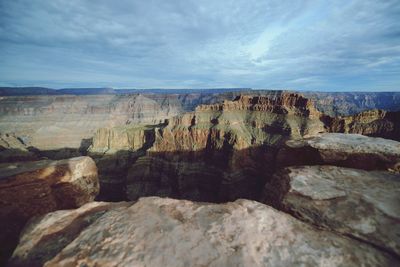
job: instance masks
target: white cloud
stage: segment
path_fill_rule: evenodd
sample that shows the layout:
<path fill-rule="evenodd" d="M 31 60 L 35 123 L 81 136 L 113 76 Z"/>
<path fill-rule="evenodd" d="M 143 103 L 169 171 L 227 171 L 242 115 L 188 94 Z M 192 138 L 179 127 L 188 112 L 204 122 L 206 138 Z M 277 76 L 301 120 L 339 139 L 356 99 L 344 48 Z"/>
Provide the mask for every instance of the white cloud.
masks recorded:
<path fill-rule="evenodd" d="M 209 87 L 232 86 L 266 88 L 271 87 L 309 89 L 367 89 L 398 90 L 400 73 L 400 19 L 400 8 L 396 1 L 372 1 L 364 0 L 327 2 L 323 1 L 288 1 L 238 0 L 220 1 L 186 0 L 110 1 L 106 0 L 90 1 L 64 0 L 44 1 L 15 0 L 11 1 L 0 1 L 0 83 L 44 83 L 60 87 L 70 84 L 87 86 L 110 85 L 129 87 Z"/>

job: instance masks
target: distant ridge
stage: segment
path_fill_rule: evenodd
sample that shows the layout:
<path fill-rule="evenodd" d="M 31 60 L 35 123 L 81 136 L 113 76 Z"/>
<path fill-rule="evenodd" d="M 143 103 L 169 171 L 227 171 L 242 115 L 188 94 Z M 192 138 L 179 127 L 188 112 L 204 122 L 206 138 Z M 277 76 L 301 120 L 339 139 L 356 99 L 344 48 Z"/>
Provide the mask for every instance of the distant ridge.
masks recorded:
<path fill-rule="evenodd" d="M 236 92 L 253 90 L 250 88 L 229 88 L 195 89 L 164 89 L 160 88 L 146 89 L 124 89 L 102 88 L 70 88 L 56 89 L 41 87 L 0 87 L 0 96 L 7 96 L 40 95 L 102 95 L 125 94 L 138 94 L 136 93 L 145 94 L 175 94 L 198 93 L 202 93 L 206 94 L 217 93 Z"/>

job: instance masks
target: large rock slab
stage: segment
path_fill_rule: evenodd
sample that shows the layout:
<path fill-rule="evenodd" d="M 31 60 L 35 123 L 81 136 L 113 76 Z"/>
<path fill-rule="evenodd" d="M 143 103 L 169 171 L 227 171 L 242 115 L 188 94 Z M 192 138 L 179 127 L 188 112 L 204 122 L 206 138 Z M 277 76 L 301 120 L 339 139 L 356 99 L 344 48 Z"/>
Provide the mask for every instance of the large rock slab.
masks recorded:
<path fill-rule="evenodd" d="M 97 172 L 97 168 L 93 160 L 89 157 L 78 157 L 70 159 L 57 161 L 46 160 L 22 163 L 0 164 L 0 198 L 2 209 L 0 209 L 0 214 L 4 214 L 5 211 L 15 214 L 20 214 L 26 217 L 46 213 L 55 209 L 70 208 L 78 207 L 94 199 L 99 190 Z"/>
<path fill-rule="evenodd" d="M 0 244 L 5 244 L 0 247 L 0 258 L 7 254 L 9 249 L 15 244 L 19 232 L 29 218 L 33 216 L 40 215 L 59 209 L 76 208 L 90 201 L 94 200 L 99 191 L 99 186 L 96 166 L 93 160 L 89 157 L 79 157 L 66 160 L 55 161 L 47 160 L 31 162 L 20 162 L 16 163 L 0 164 L 0 227 L 2 230 L 0 234 Z"/>
<path fill-rule="evenodd" d="M 369 170 L 376 170 L 380 169 L 385 170 L 389 169 L 395 171 L 400 171 L 400 142 L 381 138 L 369 137 L 357 134 L 328 133 L 324 133 L 297 140 L 292 140 L 286 141 L 286 146 L 280 150 L 277 156 L 277 166 L 280 167 L 298 165 L 308 165 L 325 164 Z"/>
<path fill-rule="evenodd" d="M 270 183 L 265 186 L 264 202 L 270 204 L 295 216 L 320 227 L 326 228 L 343 234 L 357 238 L 400 256 L 400 175 L 381 171 L 369 171 L 331 166 L 300 166 L 287 168 L 277 173 Z"/>
<path fill-rule="evenodd" d="M 389 255 L 363 243 L 325 231 L 319 230 L 292 217 L 255 201 L 241 200 L 224 204 L 203 204 L 187 201 L 152 197 L 140 199 L 137 203 L 103 204 L 90 203 L 77 210 L 54 212 L 32 221 L 24 231 L 19 244 L 10 261 L 9 266 L 188 266 L 373 266 L 393 266 L 399 264 L 398 260 Z"/>

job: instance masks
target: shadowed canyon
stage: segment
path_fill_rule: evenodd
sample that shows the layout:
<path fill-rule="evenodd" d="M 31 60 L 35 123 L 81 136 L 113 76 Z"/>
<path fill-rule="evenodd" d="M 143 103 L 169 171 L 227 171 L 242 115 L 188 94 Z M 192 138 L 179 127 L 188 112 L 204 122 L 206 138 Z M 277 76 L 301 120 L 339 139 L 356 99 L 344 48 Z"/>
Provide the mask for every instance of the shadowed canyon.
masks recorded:
<path fill-rule="evenodd" d="M 200 90 L 150 90 L 146 91 L 102 89 L 53 90 L 44 88 L 0 88 L 0 228 L 5 229 L 0 236 L 1 250 L 1 263 L 11 266 L 287 266 L 295 265 L 314 266 L 394 266 L 400 263 L 400 93 L 323 93 L 240 89 Z"/>

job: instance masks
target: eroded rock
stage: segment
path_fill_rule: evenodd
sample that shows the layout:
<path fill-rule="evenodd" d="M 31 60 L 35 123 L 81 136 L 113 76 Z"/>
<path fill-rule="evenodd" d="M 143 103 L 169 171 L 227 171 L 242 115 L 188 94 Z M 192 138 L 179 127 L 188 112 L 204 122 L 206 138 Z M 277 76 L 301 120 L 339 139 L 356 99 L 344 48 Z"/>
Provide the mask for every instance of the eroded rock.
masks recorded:
<path fill-rule="evenodd" d="M 275 174 L 271 182 L 266 184 L 263 201 L 315 225 L 357 238 L 400 256 L 400 175 L 382 171 L 369 171 L 331 166 L 301 166 L 287 168 Z"/>
<path fill-rule="evenodd" d="M 11 259 L 9 266 L 104 266 L 281 266 L 299 265 L 314 266 L 391 266 L 399 264 L 396 259 L 361 242 L 316 229 L 268 206 L 250 200 L 238 200 L 232 203 L 222 204 L 203 204 L 186 201 L 152 197 L 141 199 L 137 202 L 110 208 L 104 204 L 88 204 L 75 211 L 60 211 L 49 214 L 32 222 L 25 230 L 20 242 Z M 43 242 L 55 245 L 49 253 Z M 52 239 L 46 241 L 49 235 Z M 80 229 L 79 233 L 73 229 Z"/>
<path fill-rule="evenodd" d="M 303 165 L 325 164 L 369 170 L 387 170 L 400 171 L 400 142 L 386 139 L 369 137 L 357 134 L 328 133 L 324 133 L 301 139 L 295 140 L 290 140 L 286 142 L 286 146 L 279 151 L 277 158 L 277 165 L 280 167 L 284 166 Z"/>
<path fill-rule="evenodd" d="M 0 227 L 2 230 L 0 236 L 0 243 L 3 244 L 0 250 L 2 258 L 15 244 L 19 232 L 25 223 L 30 217 L 47 213 L 59 209 L 76 208 L 88 202 L 93 200 L 99 191 L 99 188 L 96 165 L 92 159 L 88 157 L 78 157 L 72 159 L 57 161 L 46 160 L 31 162 L 23 162 L 4 164 L 0 164 Z"/>

